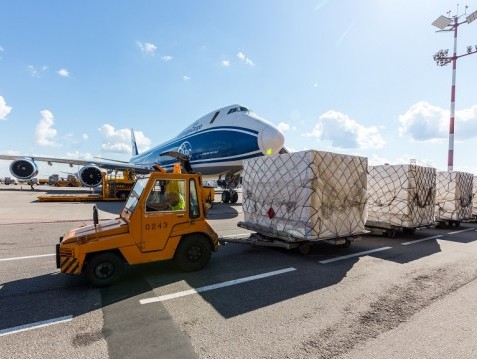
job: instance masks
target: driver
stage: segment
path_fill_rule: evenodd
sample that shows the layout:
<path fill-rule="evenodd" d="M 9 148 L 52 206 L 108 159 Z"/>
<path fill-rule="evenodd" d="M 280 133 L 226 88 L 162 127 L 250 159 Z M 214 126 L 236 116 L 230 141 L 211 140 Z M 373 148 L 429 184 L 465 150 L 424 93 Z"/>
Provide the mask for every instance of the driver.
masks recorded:
<path fill-rule="evenodd" d="M 158 210 L 162 211 L 175 210 L 173 211 L 180 210 L 185 210 L 185 201 L 182 195 L 176 192 L 166 192 L 162 197 L 155 195 L 151 194 L 148 199 L 147 204 L 147 210 Z"/>

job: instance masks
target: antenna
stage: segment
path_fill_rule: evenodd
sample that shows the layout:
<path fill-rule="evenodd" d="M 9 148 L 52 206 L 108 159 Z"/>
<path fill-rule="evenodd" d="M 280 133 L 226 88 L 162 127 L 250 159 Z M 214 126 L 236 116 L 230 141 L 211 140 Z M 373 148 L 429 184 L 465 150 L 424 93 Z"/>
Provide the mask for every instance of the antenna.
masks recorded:
<path fill-rule="evenodd" d="M 456 70 L 457 60 L 459 58 L 477 53 L 477 44 L 472 50 L 472 46 L 467 46 L 467 52 L 457 56 L 457 30 L 459 26 L 465 23 L 471 24 L 477 17 L 477 11 L 475 11 L 466 17 L 465 21 L 459 22 L 459 19 L 467 14 L 467 6 L 466 4 L 464 14 L 459 16 L 459 4 L 457 4 L 457 14 L 451 17 L 451 11 L 447 12 L 447 17 L 442 15 L 433 22 L 432 25 L 438 28 L 436 32 L 453 31 L 454 33 L 454 47 L 453 56 L 448 56 L 449 50 L 439 50 L 433 57 L 438 66 L 444 66 L 452 62 L 453 66 L 452 78 L 451 97 L 450 115 L 449 136 L 448 161 L 448 171 L 453 172 L 454 150 L 454 135 L 455 105 L 456 83 Z"/>

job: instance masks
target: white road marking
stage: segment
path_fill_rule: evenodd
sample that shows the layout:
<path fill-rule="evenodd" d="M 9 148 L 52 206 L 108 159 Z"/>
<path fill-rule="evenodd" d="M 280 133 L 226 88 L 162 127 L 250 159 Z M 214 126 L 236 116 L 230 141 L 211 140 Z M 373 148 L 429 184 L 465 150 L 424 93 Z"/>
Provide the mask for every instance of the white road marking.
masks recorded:
<path fill-rule="evenodd" d="M 42 255 L 26 256 L 20 257 L 6 258 L 0 259 L 0 263 L 2 261 L 10 261 L 14 260 L 29 259 L 42 257 L 55 256 L 57 255 L 55 254 L 46 254 Z"/>
<path fill-rule="evenodd" d="M 73 317 L 72 315 L 67 315 L 69 316 L 65 316 L 48 320 L 27 324 L 10 328 L 8 328 L 0 330 L 0 337 L 16 333 L 35 329 L 39 328 L 53 325 L 66 322 L 71 321 Z"/>
<path fill-rule="evenodd" d="M 444 236 L 442 235 L 436 235 L 434 236 L 433 236 L 421 239 L 410 241 L 402 243 L 400 244 L 404 245 L 409 245 L 422 242 L 425 241 L 440 238 Z"/>
<path fill-rule="evenodd" d="M 460 233 L 469 231 L 473 231 L 474 229 L 475 228 L 471 228 L 462 230 L 458 231 L 452 232 L 447 233 L 447 235 L 451 235 Z"/>
<path fill-rule="evenodd" d="M 355 257 L 357 257 L 376 252 L 387 250 L 393 248 L 391 247 L 384 247 L 375 249 L 372 250 L 364 251 L 348 255 L 338 257 L 330 259 L 319 261 L 320 264 L 327 264 L 329 263 L 347 259 Z"/>
<path fill-rule="evenodd" d="M 239 284 L 273 276 L 297 270 L 296 268 L 290 267 L 283 269 L 252 276 L 242 278 L 233 280 L 192 289 L 170 294 L 140 300 L 140 304 L 147 304 L 155 302 L 160 302 L 203 292 L 225 287 Z"/>

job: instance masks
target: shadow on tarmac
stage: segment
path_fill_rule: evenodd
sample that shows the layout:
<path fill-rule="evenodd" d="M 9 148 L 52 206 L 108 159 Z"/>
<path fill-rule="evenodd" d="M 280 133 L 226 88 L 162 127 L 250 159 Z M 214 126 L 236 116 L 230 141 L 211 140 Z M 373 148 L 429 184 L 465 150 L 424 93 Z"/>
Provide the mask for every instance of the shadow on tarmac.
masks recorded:
<path fill-rule="evenodd" d="M 340 282 L 359 259 L 354 257 L 329 264 L 319 264 L 320 260 L 349 255 L 366 250 L 388 246 L 393 248 L 368 255 L 403 264 L 440 252 L 440 245 L 433 239 L 407 246 L 400 244 L 404 241 L 420 239 L 435 235 L 436 231 L 430 232 L 426 230 L 412 236 L 408 236 L 398 239 L 365 237 L 362 242 L 355 243 L 349 248 L 342 248 L 321 243 L 314 246 L 311 255 L 304 256 L 293 250 L 289 251 L 275 248 L 254 247 L 238 244 L 228 244 L 213 255 L 208 266 L 199 272 L 185 273 L 178 270 L 172 262 L 160 262 L 129 267 L 120 281 L 111 287 L 98 290 L 91 287 L 82 276 L 73 276 L 57 273 L 28 278 L 0 284 L 0 330 L 68 315 L 78 316 L 102 308 L 104 313 L 106 307 L 116 304 L 125 312 L 143 309 L 148 315 L 142 313 L 148 321 L 152 314 L 148 307 L 155 304 L 139 305 L 139 299 L 172 293 L 161 288 L 175 283 L 186 282 L 185 289 L 197 288 L 288 268 L 297 269 L 286 273 L 195 294 L 200 296 L 216 309 L 219 314 L 226 318 L 230 318 L 335 285 Z M 476 240 L 476 232 L 472 230 L 456 235 L 446 235 L 442 238 L 465 244 Z M 165 316 L 165 320 L 171 319 L 162 303 L 158 303 Z M 101 303 L 91 298 L 98 298 L 101 294 Z M 477 227 L 466 225 L 462 229 Z"/>
<path fill-rule="evenodd" d="M 242 203 L 228 204 L 218 202 L 214 202 L 211 209 L 207 212 L 207 218 L 214 219 L 232 219 L 238 217 L 239 211 L 242 207 Z"/>

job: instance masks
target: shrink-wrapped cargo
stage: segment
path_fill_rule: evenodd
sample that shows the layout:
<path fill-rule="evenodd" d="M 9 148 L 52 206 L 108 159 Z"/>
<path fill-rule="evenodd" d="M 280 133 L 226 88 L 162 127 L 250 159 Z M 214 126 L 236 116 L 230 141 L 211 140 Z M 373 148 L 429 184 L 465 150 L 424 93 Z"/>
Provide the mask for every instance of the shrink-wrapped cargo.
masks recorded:
<path fill-rule="evenodd" d="M 449 172 L 443 171 L 441 172 L 437 172 L 436 187 L 436 198 L 435 215 L 436 221 L 459 221 L 471 218 L 472 214 L 472 200 L 473 174 L 462 172 Z"/>
<path fill-rule="evenodd" d="M 273 234 L 280 238 L 286 238 L 291 241 L 303 240 L 310 241 L 356 235 L 364 233 L 366 218 L 366 186 L 367 158 L 310 150 L 300 152 L 262 157 L 244 161 L 243 188 L 243 206 L 245 227 L 262 233 Z"/>
<path fill-rule="evenodd" d="M 477 176 L 474 176 L 473 179 L 473 206 L 472 215 L 476 217 L 477 217 Z"/>
<path fill-rule="evenodd" d="M 436 181 L 436 169 L 412 164 L 406 164 L 404 165 L 390 165 L 370 166 L 368 176 L 368 217 L 367 226 L 376 227 L 390 227 L 415 228 L 430 225 L 434 223 L 434 216 Z"/>

